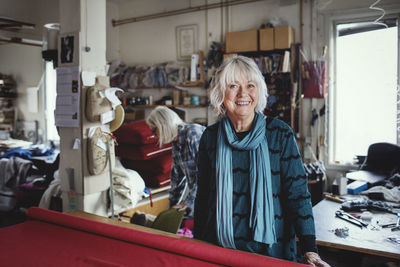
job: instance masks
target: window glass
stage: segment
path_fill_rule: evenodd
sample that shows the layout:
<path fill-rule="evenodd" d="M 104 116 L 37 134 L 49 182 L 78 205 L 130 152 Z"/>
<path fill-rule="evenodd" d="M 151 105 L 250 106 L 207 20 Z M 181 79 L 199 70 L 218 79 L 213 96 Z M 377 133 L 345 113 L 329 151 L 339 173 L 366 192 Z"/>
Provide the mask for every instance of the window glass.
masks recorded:
<path fill-rule="evenodd" d="M 55 121 L 54 114 L 56 99 L 56 71 L 53 67 L 53 62 L 46 62 L 46 87 L 45 85 L 46 90 L 45 97 L 46 95 L 45 106 L 45 111 L 46 117 L 45 115 L 46 131 L 46 139 L 55 141 L 60 139 L 55 125 Z"/>
<path fill-rule="evenodd" d="M 354 30 L 358 25 L 351 23 L 347 24 L 337 25 L 336 40 L 336 63 L 335 67 L 336 75 L 335 79 L 336 85 L 333 92 L 334 102 L 334 127 L 330 131 L 334 138 L 333 151 L 333 160 L 337 163 L 346 163 L 353 162 L 355 155 L 366 155 L 369 144 L 377 142 L 384 142 L 397 143 L 397 96 L 398 52 L 398 33 L 397 27 L 392 27 L 368 30 Z M 341 31 L 350 28 L 354 29 L 339 37 Z M 364 29 L 368 29 L 365 24 L 360 24 Z"/>

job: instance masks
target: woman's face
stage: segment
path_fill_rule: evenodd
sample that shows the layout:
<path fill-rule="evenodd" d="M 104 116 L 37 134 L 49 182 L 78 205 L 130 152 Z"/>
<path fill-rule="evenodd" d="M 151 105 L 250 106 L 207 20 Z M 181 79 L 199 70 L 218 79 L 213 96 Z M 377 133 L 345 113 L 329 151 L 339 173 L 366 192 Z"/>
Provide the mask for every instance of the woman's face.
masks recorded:
<path fill-rule="evenodd" d="M 157 137 L 159 137 L 159 129 L 157 127 L 153 126 L 149 126 L 153 134 Z"/>
<path fill-rule="evenodd" d="M 228 117 L 232 120 L 236 120 L 249 118 L 253 116 L 255 112 L 255 108 L 258 102 L 259 93 L 259 89 L 254 81 L 248 81 L 246 77 L 242 77 L 236 81 L 232 83 L 227 85 L 225 92 L 224 101 L 224 105 L 226 109 Z"/>

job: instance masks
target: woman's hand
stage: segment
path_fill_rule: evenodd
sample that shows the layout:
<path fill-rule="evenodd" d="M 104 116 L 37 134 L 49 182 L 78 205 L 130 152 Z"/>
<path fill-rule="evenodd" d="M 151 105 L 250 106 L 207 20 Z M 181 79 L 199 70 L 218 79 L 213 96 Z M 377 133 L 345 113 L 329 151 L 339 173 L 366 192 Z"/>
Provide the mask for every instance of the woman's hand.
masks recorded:
<path fill-rule="evenodd" d="M 304 255 L 304 263 L 312 266 L 325 267 L 330 267 L 330 265 L 322 260 L 318 254 L 314 252 L 306 252 Z"/>
<path fill-rule="evenodd" d="M 186 210 L 187 206 L 186 207 L 185 203 L 182 202 L 182 203 L 172 206 L 172 208 L 178 209 L 178 211 L 182 211 Z"/>

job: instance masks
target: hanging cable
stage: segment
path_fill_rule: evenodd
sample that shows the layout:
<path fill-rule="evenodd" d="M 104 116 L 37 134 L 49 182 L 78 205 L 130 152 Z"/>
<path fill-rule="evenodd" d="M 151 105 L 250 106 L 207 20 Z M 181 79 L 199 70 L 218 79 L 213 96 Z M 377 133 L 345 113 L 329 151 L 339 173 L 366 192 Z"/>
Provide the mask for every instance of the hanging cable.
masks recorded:
<path fill-rule="evenodd" d="M 384 17 L 386 13 L 384 9 L 379 7 L 376 7 L 376 5 L 382 0 L 377 0 L 371 5 L 370 5 L 369 9 L 380 11 L 382 12 L 381 16 L 376 19 L 373 23 L 379 25 L 383 26 L 387 28 L 389 27 L 384 23 L 379 21 L 380 20 Z"/>

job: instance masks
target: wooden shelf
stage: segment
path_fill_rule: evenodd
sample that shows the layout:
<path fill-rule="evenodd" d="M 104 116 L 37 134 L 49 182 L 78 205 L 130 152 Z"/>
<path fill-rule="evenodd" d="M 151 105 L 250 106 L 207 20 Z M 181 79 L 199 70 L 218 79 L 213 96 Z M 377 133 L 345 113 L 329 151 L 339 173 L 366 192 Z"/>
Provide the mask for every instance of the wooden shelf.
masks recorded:
<path fill-rule="evenodd" d="M 197 80 L 199 81 L 191 82 L 187 82 L 183 84 L 178 85 L 178 87 L 204 87 L 205 83 L 204 80 Z"/>
<path fill-rule="evenodd" d="M 205 85 L 204 64 L 203 59 L 204 61 L 204 52 L 201 50 L 198 51 L 199 59 L 200 75 L 199 80 L 192 82 L 187 82 L 183 84 L 178 85 L 178 86 L 183 87 L 204 87 Z"/>
<path fill-rule="evenodd" d="M 13 100 L 17 99 L 16 95 L 15 97 L 6 97 L 0 96 L 0 100 Z"/>
<path fill-rule="evenodd" d="M 158 106 L 164 106 L 172 108 L 176 107 L 183 108 L 203 108 L 208 106 L 206 105 L 137 105 L 131 106 L 133 105 L 129 105 L 125 107 L 136 108 L 154 108 Z"/>

